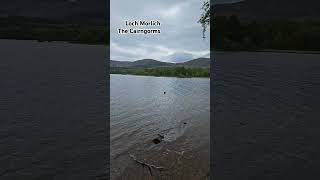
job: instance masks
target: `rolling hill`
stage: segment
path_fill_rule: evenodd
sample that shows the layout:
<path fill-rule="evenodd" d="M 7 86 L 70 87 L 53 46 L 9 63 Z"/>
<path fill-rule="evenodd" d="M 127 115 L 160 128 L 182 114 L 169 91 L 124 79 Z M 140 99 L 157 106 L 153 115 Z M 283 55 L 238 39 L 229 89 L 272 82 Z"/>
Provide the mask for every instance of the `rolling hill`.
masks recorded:
<path fill-rule="evenodd" d="M 181 63 L 171 63 L 159 61 L 151 59 L 144 59 L 131 62 L 127 61 L 120 61 L 110 60 L 110 67 L 113 68 L 149 68 L 168 67 L 182 67 L 180 66 L 187 67 L 201 67 L 206 68 L 210 67 L 210 59 L 208 58 L 197 58 L 199 59 L 195 59 Z"/>
<path fill-rule="evenodd" d="M 116 61 L 110 60 L 110 73 L 113 74 L 135 75 L 148 76 L 157 76 L 178 77 L 182 78 L 191 77 L 210 77 L 210 59 L 206 58 L 200 58 L 192 60 L 186 62 L 178 63 L 173 63 L 163 62 L 151 59 L 147 59 L 139 60 L 131 62 L 127 61 Z"/>
<path fill-rule="evenodd" d="M 178 65 L 186 67 L 210 67 L 210 59 L 208 58 L 196 58 L 198 59 L 194 59 L 186 62 L 180 63 L 178 63 Z"/>

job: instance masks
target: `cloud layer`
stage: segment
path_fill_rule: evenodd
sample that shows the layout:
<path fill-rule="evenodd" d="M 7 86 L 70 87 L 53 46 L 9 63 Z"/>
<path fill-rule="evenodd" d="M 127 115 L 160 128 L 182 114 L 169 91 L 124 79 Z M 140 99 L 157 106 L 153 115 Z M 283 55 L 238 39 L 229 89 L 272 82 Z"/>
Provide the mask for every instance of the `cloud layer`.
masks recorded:
<path fill-rule="evenodd" d="M 195 58 L 208 56 L 210 44 L 210 34 L 206 32 L 206 39 L 202 39 L 202 31 L 201 24 L 197 23 L 202 13 L 201 9 L 202 5 L 202 0 L 163 0 L 159 1 L 153 0 L 138 0 L 134 1 L 130 0 L 111 0 L 111 28 L 111 42 L 110 46 L 111 50 L 111 60 L 132 61 L 140 59 L 150 58 L 163 61 L 174 62 L 179 62 L 189 60 Z M 161 34 L 147 35 L 139 34 L 118 34 L 117 28 L 126 28 L 125 23 L 126 20 L 159 20 L 161 23 Z"/>

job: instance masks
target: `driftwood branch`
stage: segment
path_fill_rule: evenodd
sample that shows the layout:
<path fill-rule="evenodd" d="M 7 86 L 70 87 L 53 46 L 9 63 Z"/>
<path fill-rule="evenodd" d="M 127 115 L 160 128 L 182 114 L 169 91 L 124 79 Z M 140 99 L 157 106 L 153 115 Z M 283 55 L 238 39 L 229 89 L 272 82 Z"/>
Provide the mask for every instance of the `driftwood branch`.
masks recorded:
<path fill-rule="evenodd" d="M 152 171 L 150 170 L 155 169 L 162 171 L 160 170 L 165 170 L 165 168 L 160 166 L 156 166 L 151 164 L 149 164 L 145 162 L 138 160 L 134 155 L 130 154 L 129 153 L 129 157 L 130 157 L 136 162 L 139 164 L 142 164 L 140 165 L 148 167 L 149 170 L 152 175 Z"/>
<path fill-rule="evenodd" d="M 184 151 L 179 152 L 177 151 L 166 149 L 168 152 L 173 152 L 179 155 L 183 156 L 184 155 Z"/>

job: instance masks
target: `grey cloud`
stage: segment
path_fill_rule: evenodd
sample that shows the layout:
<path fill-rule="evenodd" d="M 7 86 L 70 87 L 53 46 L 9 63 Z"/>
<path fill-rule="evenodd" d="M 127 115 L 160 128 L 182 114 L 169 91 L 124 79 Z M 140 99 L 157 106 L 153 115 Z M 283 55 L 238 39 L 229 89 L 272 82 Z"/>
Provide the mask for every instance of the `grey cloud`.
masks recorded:
<path fill-rule="evenodd" d="M 207 32 L 207 38 L 203 40 L 202 37 L 202 30 L 201 25 L 197 22 L 202 12 L 201 8 L 202 4 L 202 0 L 164 0 L 160 1 L 152 0 L 138 0 L 134 1 L 130 0 L 111 0 L 111 59 L 118 60 L 127 60 L 131 61 L 146 58 L 151 58 L 159 60 L 167 60 L 166 58 L 174 55 L 189 52 L 193 57 L 209 53 L 210 41 L 209 43 L 210 36 Z M 158 19 L 161 23 L 161 35 L 119 35 L 117 32 L 117 28 L 125 28 L 125 20 L 152 20 Z M 176 61 L 175 59 L 171 58 L 170 61 Z M 181 56 L 177 56 L 178 60 Z"/>
<path fill-rule="evenodd" d="M 190 53 L 178 52 L 176 53 L 175 53 L 164 58 L 165 59 L 167 59 L 167 61 L 177 63 L 184 62 L 190 60 L 194 59 L 193 58 L 193 55 Z"/>

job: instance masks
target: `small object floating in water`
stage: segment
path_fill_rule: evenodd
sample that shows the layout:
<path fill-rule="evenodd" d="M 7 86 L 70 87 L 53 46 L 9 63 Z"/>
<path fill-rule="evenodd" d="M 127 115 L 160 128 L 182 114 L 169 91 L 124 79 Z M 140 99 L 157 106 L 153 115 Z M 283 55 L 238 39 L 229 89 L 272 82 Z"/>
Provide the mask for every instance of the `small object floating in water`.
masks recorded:
<path fill-rule="evenodd" d="M 166 94 L 166 91 L 164 91 L 164 94 Z"/>
<path fill-rule="evenodd" d="M 185 121 L 183 124 L 187 124 Z"/>

